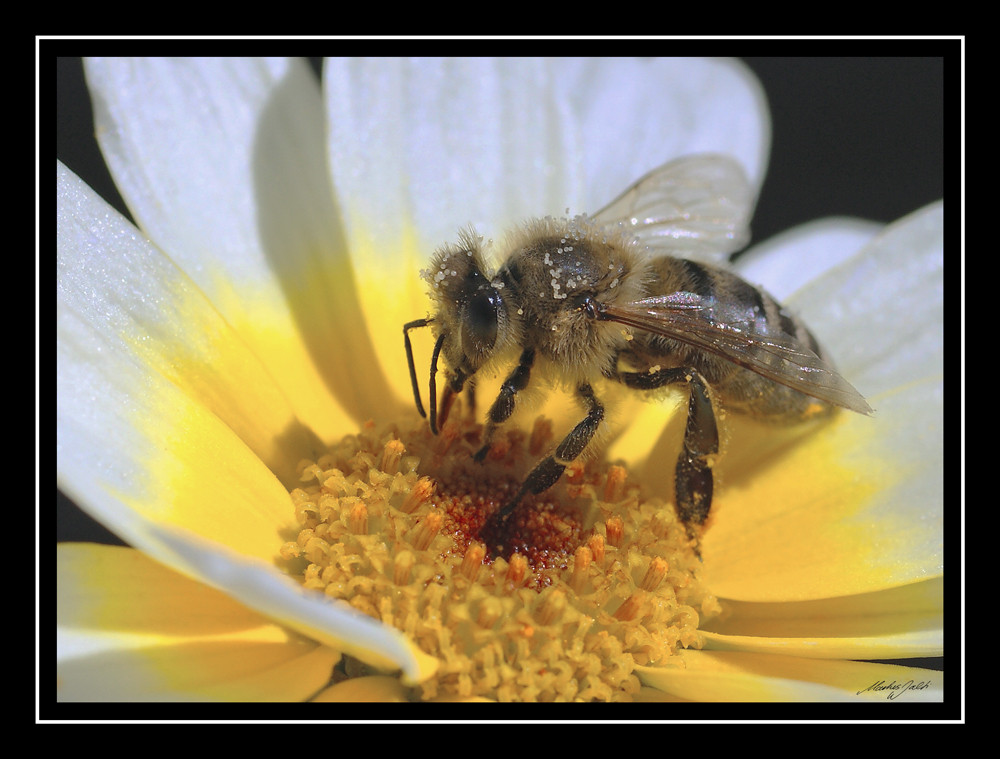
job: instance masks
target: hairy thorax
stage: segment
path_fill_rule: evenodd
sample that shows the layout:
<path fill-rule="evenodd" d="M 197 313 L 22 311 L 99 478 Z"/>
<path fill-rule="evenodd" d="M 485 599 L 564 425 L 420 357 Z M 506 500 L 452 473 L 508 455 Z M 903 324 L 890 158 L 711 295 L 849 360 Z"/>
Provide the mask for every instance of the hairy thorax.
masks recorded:
<path fill-rule="evenodd" d="M 604 372 L 611 357 L 626 344 L 626 333 L 620 326 L 597 322 L 587 317 L 578 306 L 582 296 L 592 296 L 605 303 L 627 302 L 642 297 L 647 277 L 646 264 L 636 254 L 628 240 L 611 239 L 603 232 L 570 220 L 543 219 L 531 222 L 519 231 L 512 253 L 497 274 L 519 305 L 519 314 L 525 344 L 533 345 L 540 355 L 567 371 L 582 374 Z"/>

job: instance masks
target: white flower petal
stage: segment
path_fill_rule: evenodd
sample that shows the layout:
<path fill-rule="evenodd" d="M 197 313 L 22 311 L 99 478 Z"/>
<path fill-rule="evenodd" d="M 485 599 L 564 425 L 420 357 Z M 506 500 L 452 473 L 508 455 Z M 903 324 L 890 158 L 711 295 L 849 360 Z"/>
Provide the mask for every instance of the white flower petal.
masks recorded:
<path fill-rule="evenodd" d="M 384 380 L 376 373 L 370 340 L 360 319 L 343 240 L 324 161 L 323 118 L 318 83 L 301 61 L 277 59 L 114 59 L 88 59 L 85 67 L 93 99 L 97 136 L 112 174 L 138 226 L 190 276 L 272 372 L 299 412 L 328 441 L 342 434 L 347 425 L 337 397 L 356 422 L 379 412 L 386 396 Z"/>
<path fill-rule="evenodd" d="M 797 290 L 818 278 L 826 271 L 855 255 L 883 229 L 883 225 L 861 219 L 832 218 L 818 220 L 794 228 L 752 247 L 737 258 L 734 268 L 740 276 L 750 283 L 761 287 L 782 303 Z"/>
<path fill-rule="evenodd" d="M 382 260 L 391 260 L 400 252 L 398 243 L 414 230 L 419 230 L 421 255 L 426 258 L 434 247 L 454 238 L 459 228 L 472 223 L 485 233 L 497 232 L 496 224 L 510 223 L 528 215 L 554 211 L 554 198 L 565 205 L 570 199 L 567 173 L 574 170 L 557 162 L 571 150 L 564 142 L 574 133 L 571 117 L 553 91 L 554 86 L 544 61 L 525 59 L 502 61 L 475 58 L 457 60 L 331 59 L 326 62 L 323 76 L 327 100 L 330 162 L 333 179 L 353 240 L 369 234 L 390 246 L 375 246 Z"/>
<path fill-rule="evenodd" d="M 139 227 L 182 266 L 197 277 L 215 274 L 204 270 L 204 265 L 221 259 L 230 261 L 237 280 L 261 278 L 270 271 L 263 262 L 266 248 L 261 238 L 256 195 L 265 178 L 256 176 L 252 158 L 263 115 L 276 99 L 279 82 L 296 78 L 295 66 L 282 59 L 233 60 L 227 59 L 112 59 L 86 59 L 86 74 L 93 101 L 97 137 L 115 181 Z M 209 294 L 222 283 L 200 282 Z"/>
<path fill-rule="evenodd" d="M 571 111 L 581 123 L 577 154 L 568 158 L 583 165 L 581 205 L 572 211 L 595 211 L 649 170 L 674 158 L 695 153 L 722 152 L 738 159 L 755 187 L 760 188 L 766 171 L 770 147 L 770 119 L 764 92 L 751 70 L 735 59 L 671 58 L 639 60 L 621 59 L 558 60 L 554 69 L 559 91 L 567 94 Z"/>
<path fill-rule="evenodd" d="M 227 338 L 230 329 L 181 272 L 60 164 L 57 180 L 59 202 L 58 405 L 58 482 L 83 508 L 134 546 L 172 568 L 225 590 L 256 610 L 284 621 L 363 659 L 387 666 L 403 666 L 414 676 L 425 669 L 400 635 L 343 606 L 318 598 L 304 599 L 301 589 L 273 566 L 274 559 L 293 527 L 294 512 L 286 489 L 223 420 L 230 416 L 232 425 L 272 422 L 272 429 L 241 428 L 242 435 L 266 448 L 280 440 L 279 455 L 304 455 L 286 406 L 284 423 L 273 423 L 272 414 L 281 413 L 283 399 L 239 339 L 215 340 L 216 332 Z M 224 348 L 228 345 L 239 357 L 235 361 Z M 242 398 L 250 405 L 234 406 Z"/>
<path fill-rule="evenodd" d="M 497 235 L 510 225 L 534 216 L 595 211 L 649 170 L 681 155 L 697 152 L 724 152 L 739 158 L 756 184 L 762 180 L 770 136 L 761 91 L 749 71 L 734 62 L 693 59 L 632 60 L 622 59 L 475 59 L 451 60 L 329 59 L 325 67 L 331 171 L 349 225 L 368 224 L 363 231 L 395 244 L 414 228 L 420 231 L 419 246 L 426 251 L 454 238 L 458 229 L 471 223 L 486 234 Z M 393 247 L 381 255 L 395 255 Z"/>
<path fill-rule="evenodd" d="M 61 423 L 79 423 L 100 439 L 118 432 L 128 437 L 133 431 L 128 423 L 117 424 L 113 420 L 127 416 L 129 406 L 149 401 L 151 387 L 157 384 L 171 384 L 223 423 L 285 482 L 297 482 L 295 467 L 299 459 L 315 454 L 320 441 L 297 421 L 290 403 L 267 370 L 188 277 L 68 169 L 57 164 L 57 258 L 58 396 Z M 98 456 L 96 448 L 62 439 L 65 456 Z M 120 451 L 127 459 L 136 455 L 136 446 L 124 443 Z"/>
<path fill-rule="evenodd" d="M 274 567 L 272 561 L 292 524 L 293 512 L 287 491 L 226 426 L 143 362 L 117 352 L 112 344 L 89 339 L 69 308 L 62 309 L 61 318 L 57 465 L 59 486 L 92 515 L 135 546 L 174 569 L 219 587 L 258 611 L 286 623 L 369 662 L 389 666 L 405 666 L 413 675 L 421 671 L 401 636 L 368 619 L 358 620 L 355 612 L 321 598 L 303 600 L 301 589 Z M 196 540 L 194 532 L 179 533 L 166 528 L 176 523 L 215 541 Z M 101 362 L 92 362 L 85 345 L 100 353 Z M 143 660 L 117 659 L 126 668 Z"/>
<path fill-rule="evenodd" d="M 319 592 L 303 589 L 300 584 L 271 565 L 227 550 L 171 528 L 155 529 L 156 539 L 170 547 L 182 563 L 196 570 L 197 576 L 253 609 L 306 635 L 383 670 L 402 669 L 404 681 L 412 685 L 430 677 L 438 667 L 438 660 L 424 653 L 403 633 Z"/>
<path fill-rule="evenodd" d="M 943 379 L 943 203 L 935 203 L 888 226 L 861 251 L 787 298 L 787 304 L 798 312 L 817 334 L 842 372 L 863 392 L 876 398 L 880 394 L 926 378 Z"/>
<path fill-rule="evenodd" d="M 789 301 L 820 333 L 843 374 L 867 396 L 877 415 L 870 421 L 879 430 L 871 445 L 852 454 L 882 462 L 887 472 L 892 470 L 891 462 L 898 462 L 897 478 L 880 493 L 881 509 L 925 526 L 912 536 L 908 556 L 926 555 L 928 568 L 943 567 L 942 525 L 944 501 L 943 320 L 943 204 L 935 203 L 891 225 L 856 256 L 794 295 Z"/>

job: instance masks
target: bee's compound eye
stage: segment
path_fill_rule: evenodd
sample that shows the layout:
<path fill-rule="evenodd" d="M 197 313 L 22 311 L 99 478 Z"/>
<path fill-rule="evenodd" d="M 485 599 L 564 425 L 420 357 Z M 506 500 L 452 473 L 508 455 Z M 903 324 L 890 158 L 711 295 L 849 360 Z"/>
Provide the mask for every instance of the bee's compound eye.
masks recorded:
<path fill-rule="evenodd" d="M 493 289 L 477 293 L 466 303 L 462 327 L 465 340 L 474 347 L 476 351 L 481 353 L 492 349 L 497 337 L 498 330 L 499 294 Z"/>

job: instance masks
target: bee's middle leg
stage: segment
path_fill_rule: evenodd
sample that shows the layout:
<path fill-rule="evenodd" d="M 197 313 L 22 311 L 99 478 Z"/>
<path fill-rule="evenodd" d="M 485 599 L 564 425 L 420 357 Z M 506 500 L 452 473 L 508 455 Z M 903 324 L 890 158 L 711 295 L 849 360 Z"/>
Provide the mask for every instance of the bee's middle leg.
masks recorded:
<path fill-rule="evenodd" d="M 542 493 L 556 483 L 564 471 L 567 465 L 579 457 L 596 434 L 598 428 L 604 417 L 604 407 L 597 398 L 589 384 L 583 383 L 577 387 L 577 393 L 588 405 L 587 415 L 562 440 L 553 453 L 537 464 L 528 475 L 515 496 L 500 509 L 494 518 L 497 524 L 502 524 L 525 495 Z"/>
<path fill-rule="evenodd" d="M 650 390 L 673 384 L 684 383 L 688 385 L 689 393 L 688 413 L 682 450 L 677 462 L 675 487 L 678 514 L 681 520 L 690 529 L 702 525 L 709 515 L 713 493 L 712 457 L 719 451 L 719 436 L 714 410 L 706 382 L 699 372 L 689 367 L 663 369 L 653 372 L 619 372 L 614 376 L 627 386 L 635 389 Z"/>

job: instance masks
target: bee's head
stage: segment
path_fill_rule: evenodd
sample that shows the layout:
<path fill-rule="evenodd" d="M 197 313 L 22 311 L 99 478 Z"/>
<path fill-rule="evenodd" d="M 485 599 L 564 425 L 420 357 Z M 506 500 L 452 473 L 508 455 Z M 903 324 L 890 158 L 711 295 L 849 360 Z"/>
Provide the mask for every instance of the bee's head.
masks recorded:
<path fill-rule="evenodd" d="M 503 283 L 495 279 L 486 267 L 478 237 L 470 230 L 462 233 L 458 244 L 445 247 L 435 252 L 430 268 L 422 273 L 430 286 L 430 294 L 435 304 L 434 331 L 441 342 L 441 352 L 454 377 L 461 377 L 461 382 L 479 370 L 507 340 L 509 323 L 507 307 L 503 295 Z"/>
<path fill-rule="evenodd" d="M 478 237 L 471 229 L 462 233 L 458 244 L 442 248 L 433 255 L 430 268 L 421 273 L 429 285 L 436 312 L 431 318 L 418 320 L 404 326 L 407 354 L 417 410 L 424 415 L 408 334 L 408 329 L 419 326 L 432 326 L 436 340 L 430 371 L 429 388 L 431 405 L 430 424 L 435 434 L 438 428 L 436 386 L 438 360 L 443 355 L 447 369 L 448 383 L 442 400 L 440 422 L 444 423 L 453 395 L 461 391 L 466 381 L 505 345 L 511 342 L 511 327 L 503 294 L 503 283 L 492 276 L 485 264 Z"/>

